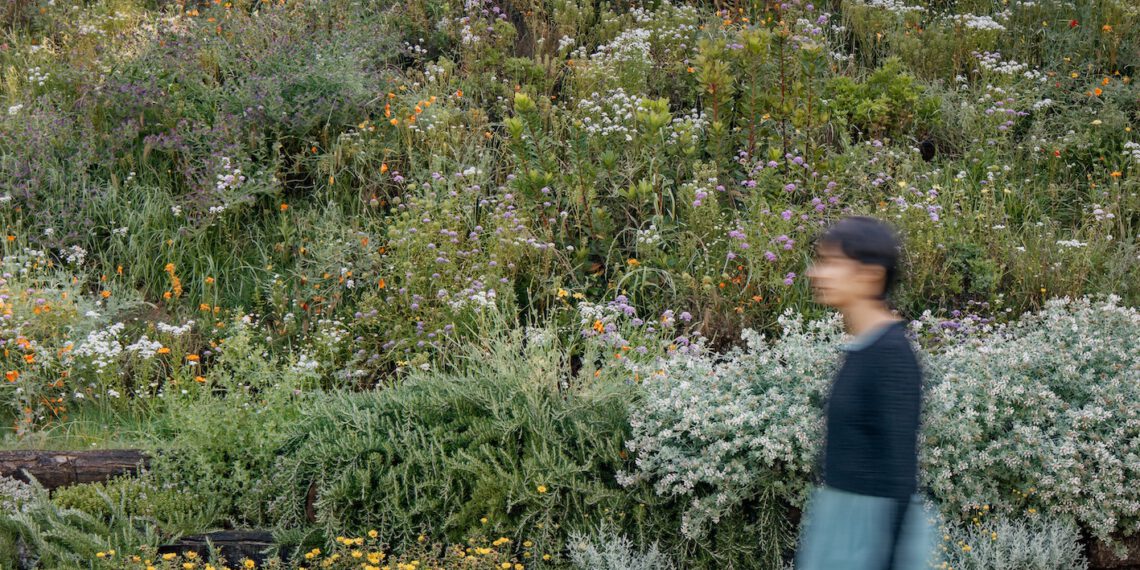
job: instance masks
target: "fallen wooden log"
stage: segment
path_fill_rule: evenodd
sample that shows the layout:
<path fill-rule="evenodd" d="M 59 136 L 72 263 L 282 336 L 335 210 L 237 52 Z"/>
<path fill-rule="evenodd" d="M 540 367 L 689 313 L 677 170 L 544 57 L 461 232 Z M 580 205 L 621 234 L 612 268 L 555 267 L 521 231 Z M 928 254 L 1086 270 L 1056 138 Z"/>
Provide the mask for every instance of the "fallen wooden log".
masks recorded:
<path fill-rule="evenodd" d="M 0 451 L 0 475 L 10 477 L 29 482 L 28 475 L 32 476 L 44 487 L 49 490 L 71 484 L 101 482 L 120 475 L 136 475 L 140 468 L 149 466 L 149 458 L 142 450 L 120 449 L 109 450 L 54 451 L 30 450 Z"/>
<path fill-rule="evenodd" d="M 248 531 L 221 531 L 184 537 L 176 542 L 158 547 L 158 555 L 170 553 L 182 555 L 189 551 L 194 551 L 201 560 L 209 559 L 211 544 L 218 556 L 224 557 L 227 563 L 233 566 L 245 559 L 250 559 L 260 567 L 270 558 L 265 552 L 276 543 L 271 532 L 265 531 L 252 530 Z M 283 551 L 278 555 L 283 559 L 287 559 L 289 553 Z"/>

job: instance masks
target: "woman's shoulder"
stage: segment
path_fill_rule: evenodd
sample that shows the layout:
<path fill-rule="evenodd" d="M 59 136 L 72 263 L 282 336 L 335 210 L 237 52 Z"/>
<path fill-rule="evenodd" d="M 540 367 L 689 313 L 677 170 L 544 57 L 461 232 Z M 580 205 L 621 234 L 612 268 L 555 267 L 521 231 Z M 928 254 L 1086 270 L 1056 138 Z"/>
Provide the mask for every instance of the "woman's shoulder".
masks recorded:
<path fill-rule="evenodd" d="M 882 331 L 873 342 L 868 345 L 868 348 L 883 350 L 900 351 L 913 354 L 913 349 L 906 333 L 907 326 L 907 320 L 899 319 L 891 322 L 883 326 Z"/>

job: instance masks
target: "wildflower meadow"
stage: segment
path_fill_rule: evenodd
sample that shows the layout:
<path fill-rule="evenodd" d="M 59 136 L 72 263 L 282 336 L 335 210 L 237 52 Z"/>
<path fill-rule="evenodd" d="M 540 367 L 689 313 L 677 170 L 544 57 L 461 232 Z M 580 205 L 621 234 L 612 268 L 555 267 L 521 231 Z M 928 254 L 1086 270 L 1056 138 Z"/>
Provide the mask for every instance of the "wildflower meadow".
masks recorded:
<path fill-rule="evenodd" d="M 1140 115 L 1140 3 L 1128 0 L 6 0 L 0 6 L 0 453 L 139 450 L 148 461 L 118 476 L 54 487 L 17 468 L 0 475 L 0 568 L 130 570 L 295 569 L 791 569 L 801 512 L 817 477 L 824 399 L 846 335 L 837 314 L 814 302 L 805 275 L 819 231 L 846 215 L 871 215 L 895 224 L 905 241 L 903 278 L 893 299 L 926 374 L 920 464 L 922 487 L 943 517 L 939 569 L 1140 568 Z M 239 556 L 181 546 L 197 535 L 258 531 L 271 545 Z"/>

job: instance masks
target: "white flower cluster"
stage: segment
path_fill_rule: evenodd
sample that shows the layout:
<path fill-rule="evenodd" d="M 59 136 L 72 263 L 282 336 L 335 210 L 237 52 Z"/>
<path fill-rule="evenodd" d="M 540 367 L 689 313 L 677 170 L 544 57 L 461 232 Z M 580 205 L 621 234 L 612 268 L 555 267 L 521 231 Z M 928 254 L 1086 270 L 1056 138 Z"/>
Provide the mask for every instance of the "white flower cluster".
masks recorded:
<path fill-rule="evenodd" d="M 883 9 L 896 14 L 905 14 L 909 12 L 923 12 L 926 10 L 923 6 L 908 5 L 900 0 L 863 0 L 862 4 L 867 7 Z"/>
<path fill-rule="evenodd" d="M 1026 71 L 1030 68 L 1028 64 L 1020 63 L 1013 60 L 1004 60 L 1000 52 L 985 52 L 974 54 L 982 68 L 995 73 L 1010 75 L 1018 74 Z"/>
<path fill-rule="evenodd" d="M 90 358 L 90 362 L 99 372 L 103 372 L 107 367 L 111 365 L 122 352 L 123 348 L 118 339 L 125 326 L 123 322 L 113 324 L 106 329 L 93 331 L 88 334 L 86 338 L 74 351 L 75 357 Z"/>
<path fill-rule="evenodd" d="M 958 21 L 968 29 L 979 30 L 1002 31 L 1006 30 L 1005 26 L 999 23 L 990 16 L 986 15 L 981 16 L 967 13 L 958 16 Z"/>
<path fill-rule="evenodd" d="M 953 346 L 933 360 L 934 381 L 926 409 L 924 460 L 927 481 L 947 512 L 961 513 L 984 504 L 1014 513 L 1031 506 L 1057 520 L 1074 520 L 1101 538 L 1116 530 L 1131 535 L 1140 525 L 1140 489 L 1133 483 L 1140 478 L 1140 390 L 1140 310 L 1117 305 L 1121 298 L 1111 295 L 1102 300 L 1060 298 L 1049 300 L 1041 312 L 1027 314 L 998 334 Z"/>
<path fill-rule="evenodd" d="M 1097 299 L 1051 299 L 1041 312 L 1023 315 L 1018 321 L 959 339 L 938 352 L 922 355 L 926 386 L 921 462 L 923 480 L 945 513 L 958 517 L 986 503 L 997 513 L 1022 513 L 1030 506 L 1056 519 L 1076 521 L 1102 538 L 1112 532 L 1131 534 L 1140 524 L 1140 467 L 1140 391 L 1140 310 L 1118 306 L 1119 296 Z M 838 344 L 846 339 L 837 317 L 808 324 L 788 313 L 779 320 L 784 334 L 773 342 L 745 330 L 746 349 L 735 348 L 721 357 L 704 353 L 673 358 L 644 382 L 645 396 L 630 413 L 632 434 L 627 446 L 636 458 L 637 472 L 618 474 L 622 485 L 649 481 L 659 495 L 682 496 L 688 503 L 681 531 L 690 538 L 702 537 L 710 526 L 760 492 L 773 492 L 794 503 L 805 498 L 823 438 L 822 401 L 839 358 Z"/>
<path fill-rule="evenodd" d="M 1089 244 L 1073 239 L 1071 240 L 1059 240 L 1055 243 L 1058 245 L 1069 248 L 1078 248 L 1085 247 Z"/>
<path fill-rule="evenodd" d="M 30 68 L 26 79 L 30 83 L 37 84 L 42 87 L 50 77 L 50 73 L 43 71 L 39 66 Z"/>
<path fill-rule="evenodd" d="M 65 260 L 68 264 L 77 265 L 81 265 L 86 258 L 87 252 L 85 249 L 77 245 L 72 245 L 67 249 L 67 253 Z"/>
<path fill-rule="evenodd" d="M 784 332 L 780 339 L 772 342 L 748 329 L 741 335 L 747 341 L 747 350 L 734 349 L 724 356 L 694 355 L 673 358 L 662 367 L 662 373 L 644 381 L 647 395 L 641 407 L 630 414 L 633 436 L 626 446 L 637 456 L 638 473 L 618 475 L 625 486 L 641 479 L 651 480 L 658 495 L 693 496 L 682 520 L 682 531 L 687 537 L 698 538 L 759 487 L 760 481 L 775 481 L 776 491 L 789 498 L 801 498 L 808 487 L 807 475 L 818 452 L 823 426 L 818 407 L 833 370 L 840 330 L 835 319 L 808 324 L 786 312 L 779 320 Z M 698 487 L 713 489 L 711 493 L 694 496 Z"/>
<path fill-rule="evenodd" d="M 617 135 L 628 141 L 633 141 L 633 135 L 637 132 L 635 114 L 642 102 L 642 97 L 635 95 L 629 95 L 621 88 L 617 88 L 602 95 L 596 92 L 592 93 L 590 97 L 579 101 L 577 107 L 582 116 L 580 120 L 587 133 L 602 137 Z"/>
<path fill-rule="evenodd" d="M 291 368 L 292 372 L 300 374 L 313 373 L 317 372 L 320 366 L 320 362 L 314 359 L 306 353 L 302 352 L 297 361 Z"/>
<path fill-rule="evenodd" d="M 151 359 L 164 344 L 158 341 L 150 340 L 146 335 L 142 335 L 136 342 L 125 347 L 126 351 L 135 355 L 145 360 Z"/>
<path fill-rule="evenodd" d="M 636 240 L 638 245 L 655 246 L 661 243 L 662 237 L 658 230 L 657 226 L 652 222 L 646 230 L 638 229 Z"/>
<path fill-rule="evenodd" d="M 461 309 L 469 305 L 471 305 L 479 309 L 490 308 L 494 308 L 497 297 L 497 292 L 493 289 L 481 290 L 473 291 L 468 294 L 457 295 L 454 299 L 448 301 L 448 305 L 453 309 Z"/>
<path fill-rule="evenodd" d="M 638 62 L 647 64 L 650 60 L 651 43 L 650 45 L 651 30 L 643 28 L 631 28 L 622 31 L 619 35 L 609 42 L 598 46 L 594 53 L 590 55 L 590 60 L 599 63 L 614 64 L 618 65 Z"/>
<path fill-rule="evenodd" d="M 1135 163 L 1140 164 L 1140 144 L 1132 141 L 1124 142 L 1124 156 L 1130 156 Z"/>
<path fill-rule="evenodd" d="M 155 323 L 156 328 L 161 332 L 175 337 L 179 337 L 189 332 L 193 327 L 196 321 L 192 320 L 188 320 L 185 324 L 178 326 L 171 325 L 166 323 L 160 322 Z"/>
<path fill-rule="evenodd" d="M 217 175 L 216 190 L 220 192 L 238 188 L 246 179 L 242 172 L 241 168 L 232 166 L 230 157 L 222 156 L 220 167 L 223 172 Z"/>
<path fill-rule="evenodd" d="M 1092 208 L 1091 213 L 1096 221 L 1114 220 L 1116 216 L 1113 213 L 1106 211 L 1102 205 L 1094 203 L 1091 207 Z"/>

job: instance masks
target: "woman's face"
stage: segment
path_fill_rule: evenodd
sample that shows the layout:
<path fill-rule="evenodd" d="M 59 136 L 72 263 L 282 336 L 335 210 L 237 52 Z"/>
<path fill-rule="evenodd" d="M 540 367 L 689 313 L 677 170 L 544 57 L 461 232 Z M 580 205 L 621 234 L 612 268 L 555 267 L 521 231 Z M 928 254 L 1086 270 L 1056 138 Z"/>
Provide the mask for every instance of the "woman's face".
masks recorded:
<path fill-rule="evenodd" d="M 821 243 L 816 249 L 816 258 L 806 273 L 812 285 L 814 297 L 818 303 L 839 309 L 850 306 L 855 302 L 877 298 L 882 290 L 885 271 L 882 267 L 864 264 L 845 255 L 838 245 L 829 243 Z"/>

